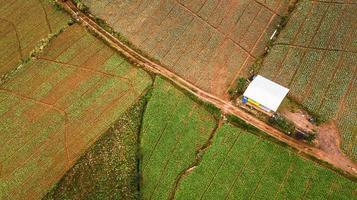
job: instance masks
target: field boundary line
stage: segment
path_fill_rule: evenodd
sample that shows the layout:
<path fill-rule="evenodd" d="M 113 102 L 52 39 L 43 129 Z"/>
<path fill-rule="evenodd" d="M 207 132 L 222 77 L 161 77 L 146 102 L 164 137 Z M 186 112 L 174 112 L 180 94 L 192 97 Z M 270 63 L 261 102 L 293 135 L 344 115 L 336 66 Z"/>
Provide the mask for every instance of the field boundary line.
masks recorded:
<path fill-rule="evenodd" d="M 67 63 L 60 61 L 49 59 L 42 57 L 38 57 L 37 59 L 46 61 L 56 63 L 62 65 L 66 68 L 69 68 L 82 70 L 91 72 L 104 75 L 105 76 L 115 77 L 119 79 L 126 80 L 124 81 L 130 82 L 130 79 L 126 77 L 120 76 L 106 72 L 99 70 L 93 69 L 86 67 L 74 64 Z"/>
<path fill-rule="evenodd" d="M 0 17 L 0 21 L 3 21 L 9 24 L 10 24 L 10 26 L 14 29 L 18 45 L 18 51 L 20 55 L 20 60 L 24 59 L 22 49 L 21 42 L 19 36 L 18 31 L 14 23 L 11 21 Z"/>
<path fill-rule="evenodd" d="M 316 28 L 314 28 L 314 32 L 310 40 L 309 41 L 308 46 L 311 46 L 312 42 L 313 42 L 316 35 L 317 35 L 318 31 L 320 28 L 324 19 L 326 16 L 330 8 L 330 5 L 328 5 L 325 11 L 319 20 L 318 24 Z M 293 83 L 296 76 L 300 68 L 300 67 L 304 62 L 304 60 L 306 56 L 308 53 L 308 49 L 304 49 L 302 57 L 300 59 L 298 64 L 296 65 L 299 67 L 296 67 L 289 83 L 288 86 L 291 87 L 292 83 Z M 322 58 L 323 57 L 319 58 L 322 59 Z"/>
<path fill-rule="evenodd" d="M 182 32 L 175 38 L 173 42 L 171 42 L 170 48 L 166 51 L 162 57 L 163 60 L 169 52 L 173 49 L 176 43 L 181 40 L 182 36 L 184 36 L 187 30 L 192 24 L 193 20 L 194 22 L 194 17 L 192 17 L 192 18 L 187 24 L 184 28 Z M 164 43 L 166 41 L 171 41 L 169 40 L 168 40 L 170 35 L 169 35 L 163 39 L 164 40 L 158 42 L 153 49 L 150 50 L 152 51 L 148 51 L 148 54 L 153 54 L 153 52 L 161 47 L 162 47 L 162 42 Z M 159 46 L 158 44 L 159 42 Z"/>
<path fill-rule="evenodd" d="M 167 168 L 169 164 L 172 159 L 172 157 L 175 153 L 175 152 L 180 145 L 180 139 L 182 135 L 182 133 L 184 129 L 180 129 L 182 130 L 178 132 L 180 133 L 176 133 L 175 136 L 179 135 L 178 136 L 178 138 L 175 137 L 175 144 L 173 148 L 171 150 L 169 154 L 167 154 L 165 158 L 167 158 L 165 164 L 165 165 L 160 174 L 160 176 L 156 183 L 154 188 L 150 195 L 149 199 L 152 199 L 152 197 L 155 193 L 157 188 L 160 184 L 161 178 L 163 177 L 167 170 Z M 180 162 L 181 164 L 181 159 Z"/>
<path fill-rule="evenodd" d="M 335 179 L 333 179 L 330 184 L 329 191 L 327 193 L 327 199 L 326 197 L 327 200 L 331 199 L 331 196 L 334 191 L 338 186 L 335 186 L 335 184 L 339 185 L 339 182 Z"/>
<path fill-rule="evenodd" d="M 262 174 L 255 186 L 254 190 L 252 192 L 249 196 L 249 200 L 250 198 L 251 200 L 256 193 L 259 187 L 261 182 L 265 176 L 268 169 L 272 163 L 271 164 L 272 160 L 272 156 L 270 157 L 266 160 L 267 162 L 267 164 L 265 166 Z M 273 156 L 274 154 L 277 149 L 274 149 L 273 152 Z"/>
<path fill-rule="evenodd" d="M 279 194 L 281 191 L 283 187 L 286 183 L 286 182 L 289 178 L 291 172 L 295 167 L 295 160 L 294 160 L 291 158 L 292 159 L 289 166 L 287 171 L 282 182 L 281 183 L 275 195 L 274 200 L 276 200 L 278 198 Z"/>
<path fill-rule="evenodd" d="M 39 2 L 41 7 L 43 11 L 45 16 L 45 20 L 48 27 L 50 33 L 52 33 L 52 29 L 48 19 L 47 11 L 45 9 L 43 4 L 41 0 L 38 0 L 38 2 Z"/>
<path fill-rule="evenodd" d="M 341 53 L 340 58 L 337 64 L 335 69 L 334 70 L 329 82 L 328 83 L 327 87 L 325 89 L 322 94 L 321 99 L 318 106 L 317 110 L 320 110 L 323 105 L 324 102 L 326 97 L 326 94 L 329 90 L 331 86 L 332 81 L 335 79 L 336 74 L 338 70 L 342 67 L 344 59 L 343 58 L 345 54 L 343 53 Z M 353 38 L 353 34 L 350 34 L 346 41 L 343 45 L 345 47 L 350 43 Z M 357 26 L 357 20 L 356 23 L 352 26 L 355 27 Z M 340 97 L 339 101 L 341 99 Z"/>
<path fill-rule="evenodd" d="M 204 144 L 203 143 L 199 150 L 195 152 L 195 160 L 188 166 L 178 174 L 175 180 L 173 187 L 171 191 L 168 199 L 171 200 L 175 199 L 176 192 L 179 186 L 181 180 L 191 172 L 194 168 L 200 166 L 198 165 L 202 162 L 204 155 L 204 153 L 210 148 L 212 144 L 212 141 L 216 134 L 218 129 L 220 128 L 223 122 L 222 120 L 218 120 L 215 125 L 211 131 L 211 133 Z M 199 154 L 203 153 L 202 155 Z"/>
<path fill-rule="evenodd" d="M 315 0 L 310 0 L 313 2 L 328 4 L 334 4 L 349 5 L 357 5 L 357 3 L 351 2 L 341 2 L 331 1 L 327 2 L 329 1 Z"/>
<path fill-rule="evenodd" d="M 161 134 L 159 136 L 158 140 L 156 141 L 154 146 L 148 157 L 145 166 L 144 163 L 142 169 L 146 168 L 148 164 L 149 161 L 151 161 L 151 158 L 154 153 L 155 150 L 161 139 L 164 134 L 167 134 L 165 133 L 166 131 L 167 126 L 168 128 L 168 123 L 166 123 L 162 130 Z M 176 103 L 175 106 L 172 111 L 174 111 L 171 113 L 175 113 L 178 108 L 179 103 Z M 144 132 L 150 130 L 151 126 L 150 124 L 149 127 L 142 131 L 142 134 L 146 133 Z M 170 119 L 172 116 L 173 115 L 170 115 L 164 118 L 167 120 Z"/>
<path fill-rule="evenodd" d="M 252 25 L 255 21 L 255 20 L 260 13 L 261 13 L 263 9 L 264 8 L 260 6 L 259 11 L 258 9 L 258 13 L 257 11 L 254 16 L 249 23 L 247 27 L 241 35 L 240 33 L 237 43 L 239 43 L 244 39 L 246 35 L 249 31 L 252 26 Z M 249 53 L 250 55 L 250 52 L 253 50 L 250 50 Z"/>
<path fill-rule="evenodd" d="M 153 28 L 151 29 L 149 34 L 140 39 L 139 37 L 138 40 L 138 46 L 139 46 L 143 47 L 140 49 L 143 49 L 146 41 L 150 40 L 150 38 L 153 38 L 152 35 L 156 35 L 161 32 L 159 28 L 163 25 L 162 24 L 166 22 L 171 14 L 175 8 L 175 4 L 173 4 L 173 5 L 170 9 L 165 16 L 162 17 L 161 21 L 149 25 L 153 26 L 157 26 L 157 29 Z M 152 16 L 157 16 L 158 13 L 160 17 L 160 13 L 159 8 L 157 9 L 156 9 L 153 15 L 148 18 L 150 19 L 154 17 Z M 141 25 L 139 29 L 142 27 Z"/>
<path fill-rule="evenodd" d="M 318 172 L 316 171 L 318 170 L 315 166 L 314 169 L 312 173 L 306 181 L 304 189 L 305 189 L 302 195 L 301 199 L 306 199 L 305 197 L 306 195 L 309 191 L 312 184 L 313 179 L 314 179 Z"/>
<path fill-rule="evenodd" d="M 220 34 L 224 37 L 228 35 L 222 32 L 216 27 L 212 25 L 212 24 L 205 20 L 200 16 L 194 12 L 190 9 L 188 8 L 177 0 L 173 0 L 181 7 L 182 7 L 192 15 L 202 21 L 210 27 Z M 253 55 L 246 49 L 237 42 L 235 41 L 229 37 L 227 38 L 231 41 L 237 46 L 241 49 L 250 57 L 257 58 Z"/>
<path fill-rule="evenodd" d="M 247 154 L 245 159 L 244 159 L 242 167 L 239 169 L 238 173 L 234 174 L 234 178 L 232 184 L 230 186 L 228 191 L 225 196 L 225 200 L 227 200 L 232 192 L 236 182 L 239 178 L 245 169 L 250 160 L 253 155 L 253 152 L 255 152 L 256 148 L 257 145 L 262 142 L 262 138 L 259 137 L 252 146 L 252 147 L 248 149 L 250 150 L 248 156 Z"/>
<path fill-rule="evenodd" d="M 305 25 L 306 22 L 309 17 L 311 16 L 314 9 L 315 5 L 311 5 L 310 9 L 309 10 L 304 17 L 304 19 L 301 24 L 300 24 L 298 29 L 294 34 L 291 42 L 294 43 L 295 43 L 296 40 L 298 35 L 299 35 L 301 31 Z M 283 67 L 285 61 L 289 54 L 290 50 L 291 49 L 288 49 L 285 54 L 283 58 L 279 64 L 277 64 L 278 67 L 277 72 L 273 78 L 274 79 L 281 74 L 281 71 Z M 273 43 L 273 47 L 276 44 L 278 43 Z M 295 15 L 295 12 L 293 12 L 292 15 Z"/>
<path fill-rule="evenodd" d="M 30 97 L 25 96 L 17 93 L 13 91 L 8 90 L 3 88 L 0 88 L 0 93 L 1 91 L 9 95 L 15 96 L 19 98 L 28 100 L 37 103 L 35 104 L 39 104 L 57 111 L 58 112 L 64 117 L 64 150 L 66 155 L 67 161 L 65 165 L 67 168 L 69 165 L 69 154 L 67 144 L 67 133 L 68 119 L 68 115 L 66 111 L 59 108 L 54 105 L 43 102 L 39 100 L 34 99 Z"/>
<path fill-rule="evenodd" d="M 295 44 L 284 43 L 276 42 L 278 43 L 274 43 L 273 46 L 288 46 L 297 48 L 310 49 L 316 50 L 329 51 L 335 51 L 340 52 L 353 53 L 357 54 L 357 51 L 352 51 L 341 49 L 328 48 L 314 47 L 301 45 Z"/>
<path fill-rule="evenodd" d="M 273 9 L 262 3 L 257 0 L 254 0 L 254 2 L 255 2 L 261 6 L 262 7 L 263 7 L 268 10 L 275 15 L 276 15 L 280 17 L 282 16 L 274 9 Z M 282 1 L 279 1 L 278 7 L 277 7 L 278 9 Z"/>
<path fill-rule="evenodd" d="M 326 55 L 328 51 L 323 51 L 323 54 L 317 65 L 318 66 L 313 75 L 308 81 L 303 91 L 307 91 L 303 94 L 302 93 L 302 98 L 301 102 L 304 102 L 306 99 L 310 94 L 313 86 L 311 85 L 315 79 L 322 65 L 322 64 L 326 57 Z M 329 32 L 329 40 L 327 45 L 325 46 L 329 47 L 331 44 L 336 34 L 338 28 L 341 24 L 342 17 L 343 17 L 345 13 L 344 11 L 347 7 L 343 10 L 340 11 L 343 13 L 340 13 L 339 18 L 335 25 L 330 27 Z M 333 29 L 331 28 L 333 27 Z M 307 48 L 309 48 L 308 46 Z"/>
<path fill-rule="evenodd" d="M 225 162 L 226 162 L 227 158 L 231 152 L 235 145 L 238 140 L 243 133 L 241 132 L 239 132 L 236 137 L 234 141 L 230 147 L 229 148 L 225 155 L 223 160 L 215 172 L 207 186 L 204 190 L 202 194 L 200 195 L 200 199 L 203 199 L 203 197 L 206 193 L 210 186 L 212 185 L 213 181 L 217 175 L 219 171 Z"/>

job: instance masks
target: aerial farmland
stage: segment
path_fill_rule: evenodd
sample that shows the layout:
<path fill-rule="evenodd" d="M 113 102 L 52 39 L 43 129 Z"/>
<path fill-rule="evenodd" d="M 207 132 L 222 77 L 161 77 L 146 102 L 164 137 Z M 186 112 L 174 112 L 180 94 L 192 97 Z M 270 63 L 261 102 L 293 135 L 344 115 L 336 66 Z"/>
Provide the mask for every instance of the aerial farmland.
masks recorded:
<path fill-rule="evenodd" d="M 0 3 L 0 200 L 158 199 L 311 199 L 315 200 L 326 199 L 346 200 L 357 199 L 357 1 L 351 0 L 139 0 L 132 1 L 116 0 L 107 1 L 93 0 L 8 0 Z M 261 95 L 276 94 L 276 91 L 260 91 L 252 83 L 262 77 L 288 92 L 279 99 L 279 109 L 269 110 L 264 103 L 244 95 L 250 86 Z"/>
<path fill-rule="evenodd" d="M 262 67 L 260 73 L 290 88 L 290 96 L 309 110 L 318 115 L 325 121 L 332 120 L 336 121 L 341 134 L 342 148 L 346 154 L 355 159 L 357 158 L 357 101 L 356 97 L 357 89 L 356 85 L 357 67 L 357 13 L 353 11 L 357 9 L 357 4 L 334 4 L 323 2 L 318 2 L 302 1 L 297 8 L 292 14 L 291 19 L 274 44 L 271 51 L 265 59 Z"/>

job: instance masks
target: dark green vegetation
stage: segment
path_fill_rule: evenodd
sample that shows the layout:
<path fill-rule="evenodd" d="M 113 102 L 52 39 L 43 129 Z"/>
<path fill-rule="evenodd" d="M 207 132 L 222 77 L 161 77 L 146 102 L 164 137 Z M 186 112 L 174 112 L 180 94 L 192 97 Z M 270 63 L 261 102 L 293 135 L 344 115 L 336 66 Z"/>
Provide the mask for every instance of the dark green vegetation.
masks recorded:
<path fill-rule="evenodd" d="M 105 133 L 99 139 L 95 144 L 87 150 L 87 151 L 55 186 L 42 200 L 59 199 L 132 199 L 138 199 L 139 193 L 138 189 L 139 183 L 139 174 L 137 169 L 138 161 L 138 141 L 141 125 L 142 115 L 147 102 L 144 96 L 128 111 L 122 115 L 118 121 Z"/>
<path fill-rule="evenodd" d="M 357 3 L 338 1 L 315 1 L 301 0 L 296 6 L 285 26 L 281 31 L 277 39 L 273 44 L 271 50 L 264 59 L 262 66 L 259 73 L 268 78 L 290 88 L 289 97 L 304 107 L 314 116 L 317 123 L 322 123 L 330 120 L 335 121 L 340 131 L 342 138 L 341 146 L 345 153 L 352 158 L 357 159 L 357 133 L 356 129 L 357 125 L 357 105 L 356 101 L 357 97 L 357 11 Z"/>

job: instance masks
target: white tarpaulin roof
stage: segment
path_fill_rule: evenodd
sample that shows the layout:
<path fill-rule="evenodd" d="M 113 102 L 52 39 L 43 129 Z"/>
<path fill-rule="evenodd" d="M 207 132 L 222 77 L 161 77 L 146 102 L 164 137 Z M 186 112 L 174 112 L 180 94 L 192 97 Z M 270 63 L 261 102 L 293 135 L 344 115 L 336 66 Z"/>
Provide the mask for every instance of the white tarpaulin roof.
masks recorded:
<path fill-rule="evenodd" d="M 249 85 L 243 95 L 244 96 L 257 102 L 267 108 L 275 112 L 289 91 L 290 90 L 274 82 L 259 75 L 257 75 Z"/>

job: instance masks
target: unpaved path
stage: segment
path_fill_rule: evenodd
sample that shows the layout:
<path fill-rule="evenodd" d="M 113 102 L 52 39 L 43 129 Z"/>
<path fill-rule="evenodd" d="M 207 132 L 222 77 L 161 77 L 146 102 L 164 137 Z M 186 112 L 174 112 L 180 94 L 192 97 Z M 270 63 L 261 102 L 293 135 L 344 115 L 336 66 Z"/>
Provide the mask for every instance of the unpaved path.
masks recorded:
<path fill-rule="evenodd" d="M 154 73 L 162 75 L 181 87 L 195 95 L 202 100 L 213 104 L 220 109 L 226 114 L 231 114 L 236 116 L 248 123 L 265 132 L 280 141 L 285 143 L 301 152 L 314 157 L 320 160 L 322 160 L 347 173 L 353 176 L 357 176 L 357 163 L 351 160 L 342 154 L 337 156 L 325 151 L 298 141 L 288 136 L 274 128 L 236 107 L 229 102 L 221 99 L 216 96 L 206 92 L 172 72 L 168 70 L 163 66 L 150 60 L 134 50 L 124 43 L 119 40 L 97 24 L 93 19 L 80 11 L 71 1 L 67 0 L 66 2 L 62 3 L 63 7 L 77 20 L 107 42 L 111 46 L 138 65 Z"/>

